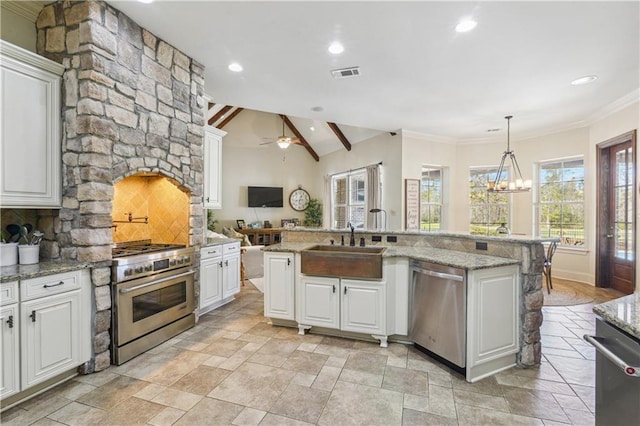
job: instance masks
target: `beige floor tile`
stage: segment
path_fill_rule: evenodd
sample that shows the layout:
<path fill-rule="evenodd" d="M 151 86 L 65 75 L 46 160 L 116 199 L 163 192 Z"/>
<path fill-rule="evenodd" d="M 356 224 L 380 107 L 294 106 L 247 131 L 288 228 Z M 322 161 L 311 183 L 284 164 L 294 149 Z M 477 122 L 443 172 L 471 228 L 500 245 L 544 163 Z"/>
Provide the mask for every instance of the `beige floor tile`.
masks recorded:
<path fill-rule="evenodd" d="M 528 389 L 532 389 L 553 393 L 567 395 L 575 395 L 569 384 L 539 379 L 525 378 L 522 381 L 522 386 Z"/>
<path fill-rule="evenodd" d="M 296 373 L 288 370 L 267 366 L 247 362 L 243 364 L 218 385 L 208 396 L 214 398 L 254 408 L 261 410 L 268 411 L 273 404 L 290 383 Z"/>
<path fill-rule="evenodd" d="M 543 425 L 543 423 L 540 419 L 497 411 L 462 404 L 458 406 L 458 422 L 462 425 L 503 425 L 507 426 L 522 425 Z"/>
<path fill-rule="evenodd" d="M 298 372 L 293 379 L 291 383 L 294 384 L 301 386 L 311 387 L 313 383 L 317 377 L 317 375 L 310 374 Z"/>
<path fill-rule="evenodd" d="M 509 409 L 505 399 L 501 396 L 496 396 L 473 392 L 466 391 L 458 389 L 453 389 L 454 400 L 456 404 L 464 404 L 478 407 L 491 409 L 505 412 L 509 412 Z"/>
<path fill-rule="evenodd" d="M 590 386 L 584 386 L 572 384 L 571 387 L 576 394 L 588 408 L 592 413 L 595 413 L 595 388 Z"/>
<path fill-rule="evenodd" d="M 58 422 L 72 426 L 79 425 L 77 426 L 100 423 L 107 415 L 107 411 L 76 402 L 72 402 L 53 413 L 49 414 L 49 418 Z"/>
<path fill-rule="evenodd" d="M 330 391 L 332 390 L 339 377 L 341 373 L 341 368 L 334 367 L 324 366 L 321 370 L 316 379 L 312 385 L 312 388 L 323 390 Z"/>
<path fill-rule="evenodd" d="M 316 423 L 329 397 L 330 392 L 299 386 L 291 383 L 281 395 L 268 412 L 277 414 L 303 421 L 311 423 Z"/>
<path fill-rule="evenodd" d="M 290 355 L 282 365 L 283 368 L 294 371 L 317 375 L 329 359 L 327 355 L 318 354 L 311 351 L 296 350 Z"/>
<path fill-rule="evenodd" d="M 387 356 L 363 352 L 355 352 L 350 354 L 344 366 L 345 369 L 360 371 L 382 376 L 385 372 L 385 368 L 387 363 Z"/>
<path fill-rule="evenodd" d="M 257 352 L 258 354 L 271 355 L 276 355 L 282 357 L 288 357 L 292 355 L 299 345 L 299 342 L 285 341 L 280 341 L 272 339 L 266 342 Z"/>
<path fill-rule="evenodd" d="M 339 376 L 339 380 L 347 382 L 353 383 L 380 388 L 382 386 L 383 378 L 385 376 L 362 371 L 352 370 L 344 368 Z"/>
<path fill-rule="evenodd" d="M 211 391 L 230 374 L 229 370 L 201 365 L 196 368 L 173 384 L 171 388 L 199 395 L 206 395 Z"/>
<path fill-rule="evenodd" d="M 300 343 L 297 349 L 299 351 L 313 352 L 317 347 L 318 345 L 319 344 L 302 342 L 303 343 Z"/>
<path fill-rule="evenodd" d="M 429 385 L 429 405 L 428 412 L 434 414 L 446 417 L 456 417 L 456 410 L 452 388 Z"/>
<path fill-rule="evenodd" d="M 572 424 L 576 425 L 585 426 L 590 426 L 595 425 L 595 415 L 587 411 L 567 409 L 565 409 L 565 413 L 569 418 Z"/>
<path fill-rule="evenodd" d="M 345 364 L 347 360 L 347 358 L 338 357 L 334 356 L 329 356 L 327 360 L 324 365 L 327 366 L 340 368 L 344 367 Z"/>
<path fill-rule="evenodd" d="M 508 404 L 510 412 L 515 414 L 568 423 L 569 420 L 563 410 L 550 392 L 517 388 L 505 389 L 504 396 Z"/>
<path fill-rule="evenodd" d="M 66 424 L 58 422 L 57 422 L 48 418 L 44 417 L 46 418 L 42 418 L 35 422 L 30 425 L 32 426 L 63 426 Z"/>
<path fill-rule="evenodd" d="M 203 396 L 171 388 L 167 388 L 151 400 L 153 402 L 185 411 L 189 410 L 199 402 L 203 397 Z"/>
<path fill-rule="evenodd" d="M 550 356 L 544 355 L 568 384 L 576 384 L 586 386 L 595 386 L 595 363 L 591 360 L 586 360 L 570 359 L 563 357 L 548 355 Z"/>
<path fill-rule="evenodd" d="M 205 361 L 202 365 L 208 366 L 211 367 L 218 367 L 220 364 L 228 359 L 229 358 L 225 357 L 213 355 Z"/>
<path fill-rule="evenodd" d="M 442 387 L 449 387 L 449 388 L 453 387 L 453 380 L 451 374 L 447 373 L 443 371 L 429 371 L 428 376 L 429 384 Z"/>
<path fill-rule="evenodd" d="M 553 396 L 561 407 L 566 411 L 567 409 L 579 411 L 585 411 L 589 412 L 590 410 L 578 396 L 574 396 L 555 394 Z"/>
<path fill-rule="evenodd" d="M 245 346 L 248 342 L 237 340 L 230 339 L 219 337 L 211 342 L 212 343 L 200 351 L 211 355 L 215 355 L 228 358 L 233 355 Z"/>
<path fill-rule="evenodd" d="M 452 384 L 454 389 L 456 389 L 480 393 L 497 396 L 503 396 L 503 391 L 502 386 L 498 384 L 495 376 L 489 377 L 474 383 L 469 383 L 461 376 L 456 374 L 452 376 Z M 531 378 L 526 380 L 532 380 Z"/>
<path fill-rule="evenodd" d="M 150 383 L 132 396 L 145 400 L 151 400 L 160 393 L 166 389 L 166 387 L 154 383 Z"/>
<path fill-rule="evenodd" d="M 94 386 L 101 386 L 114 379 L 119 376 L 111 371 L 117 367 L 112 366 L 102 371 L 97 373 L 77 376 L 72 380 L 76 381 Z"/>
<path fill-rule="evenodd" d="M 318 422 L 319 425 L 398 425 L 402 422 L 403 397 L 402 393 L 361 385 L 338 381 L 333 390 Z"/>
<path fill-rule="evenodd" d="M 344 358 L 346 359 L 354 350 L 352 349 L 324 344 L 320 343 L 317 347 L 314 352 L 319 354 L 328 355 L 332 357 Z"/>
<path fill-rule="evenodd" d="M 247 361 L 252 354 L 250 353 L 239 351 L 218 365 L 218 369 L 219 368 L 231 371 L 235 370 L 239 367 L 246 361 Z"/>
<path fill-rule="evenodd" d="M 204 353 L 189 351 L 185 351 L 167 363 L 162 367 L 151 374 L 146 376 L 145 380 L 166 386 L 170 386 L 184 376 L 209 359 L 211 357 Z"/>
<path fill-rule="evenodd" d="M 106 425 L 144 425 L 161 412 L 165 406 L 133 397 L 130 397 L 107 412 L 107 416 L 100 422 Z"/>
<path fill-rule="evenodd" d="M 429 384 L 428 373 L 424 372 L 395 367 L 387 366 L 385 370 L 384 379 L 382 384 L 382 388 L 399 392 L 412 394 L 420 396 L 428 396 L 428 386 Z"/>
<path fill-rule="evenodd" d="M 433 414 L 405 408 L 403 411 L 402 424 L 404 426 L 409 426 L 440 425 L 444 426 L 453 425 L 458 425 L 457 419 L 440 416 Z"/>
<path fill-rule="evenodd" d="M 90 392 L 96 388 L 96 386 L 91 385 L 78 381 L 70 380 L 52 389 L 50 395 L 65 398 L 69 400 L 75 400 L 80 397 Z"/>
<path fill-rule="evenodd" d="M 243 409 L 242 406 L 219 400 L 205 397 L 199 403 L 186 413 L 174 424 L 180 426 L 209 425 L 228 425 L 232 423 L 234 419 L 238 416 Z"/>
<path fill-rule="evenodd" d="M 418 411 L 424 412 L 428 412 L 429 404 L 429 398 L 426 396 L 420 396 L 409 394 L 404 394 L 403 408 Z"/>
<path fill-rule="evenodd" d="M 186 412 L 170 407 L 165 407 L 164 409 L 150 420 L 149 423 L 154 426 L 169 426 L 173 424 L 183 416 Z"/>
<path fill-rule="evenodd" d="M 407 366 L 407 357 L 406 355 L 402 356 L 397 356 L 392 354 L 388 356 L 387 362 L 387 366 L 390 366 L 402 368 L 406 368 Z"/>
<path fill-rule="evenodd" d="M 128 399 L 148 385 L 149 383 L 126 376 L 119 376 L 106 384 L 88 393 L 77 399 L 78 402 L 102 409 L 108 410 Z"/>
<path fill-rule="evenodd" d="M 270 366 L 276 367 L 280 367 L 289 359 L 285 356 L 257 352 L 251 355 L 248 359 L 249 362 Z"/>
<path fill-rule="evenodd" d="M 232 424 L 238 426 L 254 426 L 260 423 L 267 413 L 265 411 L 253 409 L 246 406 L 240 413 L 233 421 Z"/>
<path fill-rule="evenodd" d="M 274 414 L 268 413 L 260 423 L 261 426 L 303 426 L 312 425 L 309 423 L 293 419 L 287 417 Z"/>

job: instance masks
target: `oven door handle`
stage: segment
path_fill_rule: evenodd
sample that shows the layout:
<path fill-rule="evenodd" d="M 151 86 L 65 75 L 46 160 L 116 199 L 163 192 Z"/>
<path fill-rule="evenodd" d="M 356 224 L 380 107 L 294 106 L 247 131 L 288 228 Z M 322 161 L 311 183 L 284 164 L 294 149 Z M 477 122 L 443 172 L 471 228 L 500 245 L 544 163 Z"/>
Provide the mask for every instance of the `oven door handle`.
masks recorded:
<path fill-rule="evenodd" d="M 172 280 L 193 274 L 195 270 L 191 270 L 186 272 L 159 280 L 153 281 L 149 283 L 139 285 L 129 288 L 119 290 L 119 294 L 125 294 L 144 288 L 162 283 L 167 281 Z"/>
<path fill-rule="evenodd" d="M 602 338 L 585 334 L 582 338 L 595 347 L 595 349 L 612 362 L 618 367 L 628 376 L 640 378 L 640 367 L 635 367 L 628 364 L 622 359 L 620 358 L 601 343 Z"/>

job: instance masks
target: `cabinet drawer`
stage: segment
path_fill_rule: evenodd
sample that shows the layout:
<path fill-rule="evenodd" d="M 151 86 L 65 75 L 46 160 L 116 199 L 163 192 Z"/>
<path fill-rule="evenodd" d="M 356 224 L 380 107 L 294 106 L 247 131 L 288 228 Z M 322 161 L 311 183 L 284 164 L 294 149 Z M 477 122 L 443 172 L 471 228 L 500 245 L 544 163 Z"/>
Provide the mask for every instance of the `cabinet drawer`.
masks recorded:
<path fill-rule="evenodd" d="M 18 302 L 18 281 L 12 281 L 10 282 L 0 283 L 0 306 L 3 306 L 9 304 Z"/>
<path fill-rule="evenodd" d="M 209 258 L 218 257 L 222 255 L 222 245 L 214 245 L 216 246 L 203 247 L 200 252 L 201 254 L 201 260 L 204 260 Z"/>
<path fill-rule="evenodd" d="M 241 243 L 237 242 L 236 243 L 232 243 L 226 244 L 223 245 L 223 251 L 225 255 L 228 254 L 239 253 L 240 251 L 240 244 Z"/>
<path fill-rule="evenodd" d="M 59 274 L 24 280 L 22 281 L 20 286 L 21 296 L 21 301 L 24 301 L 45 296 L 61 293 L 80 288 L 79 272 L 68 272 L 70 273 Z"/>

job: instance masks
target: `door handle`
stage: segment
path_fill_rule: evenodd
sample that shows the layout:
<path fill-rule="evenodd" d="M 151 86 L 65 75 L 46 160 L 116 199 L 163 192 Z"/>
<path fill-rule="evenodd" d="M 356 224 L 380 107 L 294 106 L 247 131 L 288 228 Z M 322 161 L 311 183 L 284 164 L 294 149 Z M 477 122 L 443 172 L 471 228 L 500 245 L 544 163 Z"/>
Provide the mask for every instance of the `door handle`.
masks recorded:
<path fill-rule="evenodd" d="M 608 234 L 607 233 L 606 238 L 613 238 L 613 234 Z"/>
<path fill-rule="evenodd" d="M 31 318 L 32 322 L 36 322 L 36 311 L 34 310 L 33 309 L 31 315 L 28 316 Z"/>
<path fill-rule="evenodd" d="M 585 334 L 582 338 L 595 347 L 595 349 L 621 369 L 628 376 L 640 378 L 640 367 L 631 366 L 624 361 L 606 347 L 601 343 L 602 338 Z"/>

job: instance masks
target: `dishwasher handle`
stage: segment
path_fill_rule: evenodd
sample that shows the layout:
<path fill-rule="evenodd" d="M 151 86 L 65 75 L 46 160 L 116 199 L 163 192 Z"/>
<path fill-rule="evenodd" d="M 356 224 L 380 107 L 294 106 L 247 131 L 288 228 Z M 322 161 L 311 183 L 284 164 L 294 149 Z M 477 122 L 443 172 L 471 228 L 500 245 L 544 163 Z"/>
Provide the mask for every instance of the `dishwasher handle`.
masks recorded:
<path fill-rule="evenodd" d="M 606 347 L 601 343 L 602 338 L 585 334 L 583 337 L 585 341 L 591 344 L 599 352 L 618 367 L 623 370 L 626 375 L 633 377 L 640 378 L 640 367 L 631 366 L 624 361 Z"/>
<path fill-rule="evenodd" d="M 416 267 L 414 266 L 412 270 L 419 273 L 434 277 L 450 280 L 462 282 L 464 281 L 464 276 L 458 275 L 434 271 Z"/>

